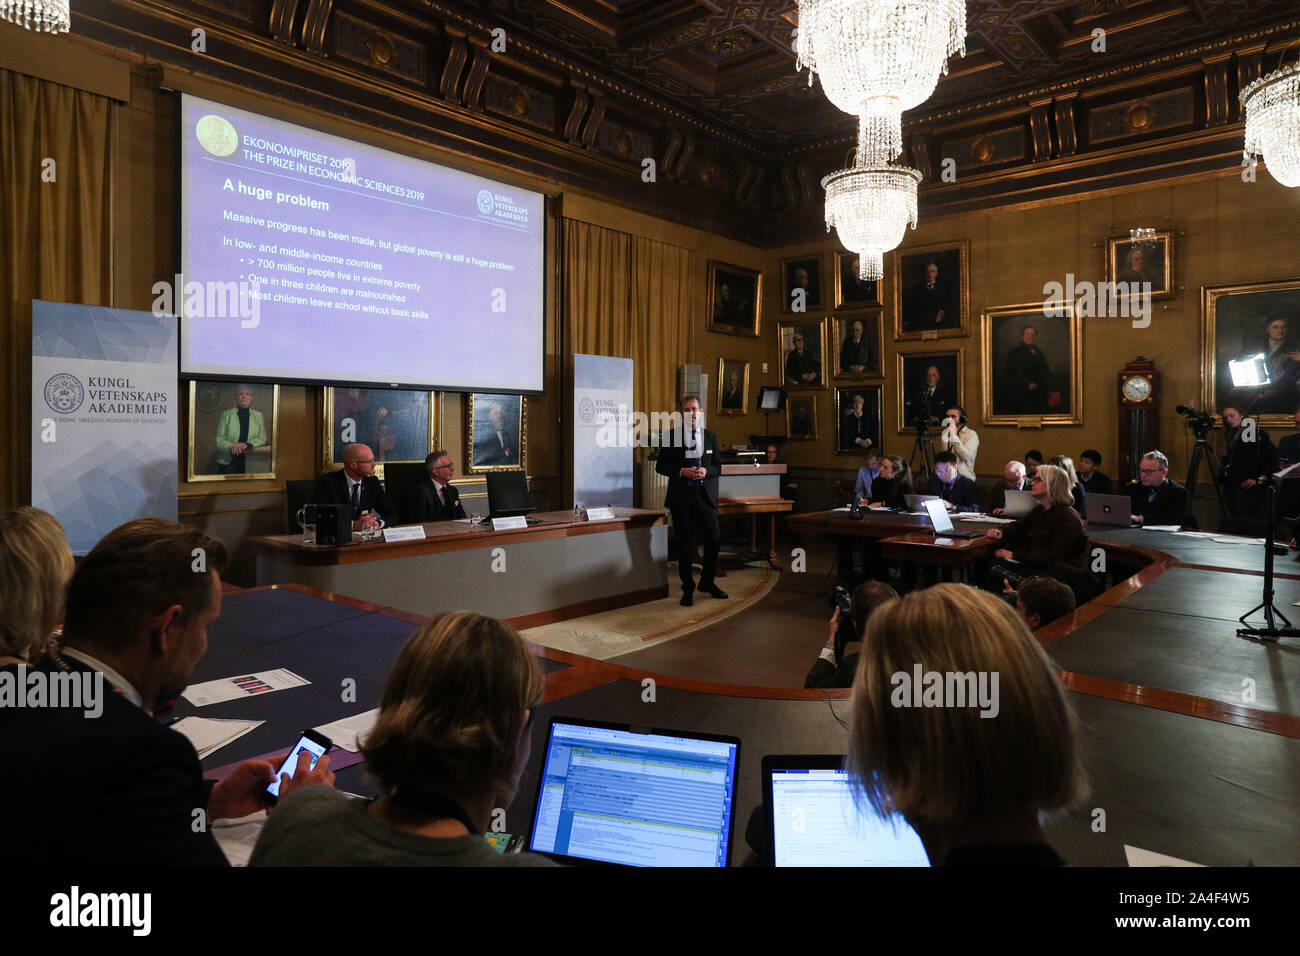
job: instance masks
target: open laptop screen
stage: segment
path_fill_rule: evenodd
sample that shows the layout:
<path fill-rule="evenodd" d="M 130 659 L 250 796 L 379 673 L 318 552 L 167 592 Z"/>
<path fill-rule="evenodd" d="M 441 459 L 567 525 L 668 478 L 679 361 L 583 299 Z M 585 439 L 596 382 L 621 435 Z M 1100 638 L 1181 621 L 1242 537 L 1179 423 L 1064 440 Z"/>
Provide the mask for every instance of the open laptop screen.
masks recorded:
<path fill-rule="evenodd" d="M 940 534 L 949 533 L 955 529 L 946 507 L 945 502 L 941 499 L 932 499 L 923 502 L 923 507 L 928 514 L 935 532 Z"/>
<path fill-rule="evenodd" d="M 853 798 L 850 774 L 842 766 L 842 757 L 816 756 L 769 756 L 763 762 L 765 800 L 770 808 L 774 865 L 780 867 L 930 866 L 928 856 L 918 835 L 900 816 L 885 820 L 857 806 Z"/>
<path fill-rule="evenodd" d="M 529 846 L 532 851 L 586 860 L 637 866 L 726 866 L 730 848 L 739 739 L 670 731 L 641 732 L 625 726 L 552 718 Z"/>

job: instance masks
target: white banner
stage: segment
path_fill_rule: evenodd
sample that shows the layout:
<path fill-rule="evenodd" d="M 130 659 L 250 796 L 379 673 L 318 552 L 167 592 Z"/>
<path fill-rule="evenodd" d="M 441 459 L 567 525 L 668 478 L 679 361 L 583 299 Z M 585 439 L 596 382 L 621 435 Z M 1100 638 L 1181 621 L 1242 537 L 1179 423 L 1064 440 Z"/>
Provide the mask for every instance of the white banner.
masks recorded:
<path fill-rule="evenodd" d="M 74 554 L 85 554 L 109 531 L 130 519 L 147 516 L 177 520 L 178 436 L 177 324 L 174 316 L 35 300 L 32 309 L 32 505 L 52 513 L 62 523 Z"/>
<path fill-rule="evenodd" d="M 574 504 L 586 507 L 614 506 L 633 507 L 633 448 L 626 440 L 609 442 L 610 435 L 626 436 L 633 409 L 633 363 L 631 359 L 581 354 L 574 354 L 574 423 L 573 444 Z"/>

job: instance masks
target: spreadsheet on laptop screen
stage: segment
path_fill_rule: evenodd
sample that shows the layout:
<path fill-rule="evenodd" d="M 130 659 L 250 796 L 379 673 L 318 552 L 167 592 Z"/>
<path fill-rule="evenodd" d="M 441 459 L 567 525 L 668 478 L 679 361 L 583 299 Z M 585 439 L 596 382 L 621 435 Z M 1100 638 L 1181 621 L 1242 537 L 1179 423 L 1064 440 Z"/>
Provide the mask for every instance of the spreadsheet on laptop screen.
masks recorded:
<path fill-rule="evenodd" d="M 726 866 L 732 822 L 738 743 L 556 722 L 551 725 L 529 850 L 598 861 L 639 866 Z"/>
<path fill-rule="evenodd" d="M 929 866 L 929 860 L 920 838 L 902 818 L 885 820 L 866 809 L 860 809 L 853 798 L 849 773 L 842 769 L 791 769 L 771 770 L 771 780 L 774 864 L 779 867 Z"/>

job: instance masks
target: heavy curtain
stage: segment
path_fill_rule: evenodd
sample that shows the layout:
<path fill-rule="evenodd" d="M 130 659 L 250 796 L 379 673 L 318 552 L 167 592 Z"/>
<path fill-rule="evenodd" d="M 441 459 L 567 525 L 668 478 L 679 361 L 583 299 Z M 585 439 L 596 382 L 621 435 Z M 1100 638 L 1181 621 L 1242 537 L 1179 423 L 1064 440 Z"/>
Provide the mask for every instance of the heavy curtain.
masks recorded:
<path fill-rule="evenodd" d="M 0 463 L 0 506 L 10 507 L 30 500 L 31 303 L 33 298 L 105 306 L 111 301 L 111 190 L 110 161 L 113 106 L 109 99 L 0 68 L 0 370 L 0 446 L 6 450 Z"/>
<path fill-rule="evenodd" d="M 628 357 L 634 361 L 634 394 L 636 409 L 646 412 L 676 408 L 676 368 L 687 359 L 695 279 L 695 251 L 568 218 L 564 222 L 565 315 L 568 357 L 575 353 Z"/>

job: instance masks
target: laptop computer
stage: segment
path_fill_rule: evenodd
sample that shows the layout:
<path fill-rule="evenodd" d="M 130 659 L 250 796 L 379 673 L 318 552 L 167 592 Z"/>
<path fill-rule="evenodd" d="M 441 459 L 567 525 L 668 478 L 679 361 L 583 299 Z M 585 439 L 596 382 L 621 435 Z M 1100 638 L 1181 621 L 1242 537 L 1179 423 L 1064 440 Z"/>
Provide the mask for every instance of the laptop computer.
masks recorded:
<path fill-rule="evenodd" d="M 1024 516 L 1038 506 L 1038 502 L 1029 490 L 1006 490 L 1004 509 L 1006 516 L 1017 518 Z"/>
<path fill-rule="evenodd" d="M 979 530 L 968 531 L 955 529 L 943 500 L 933 498 L 922 503 L 930 519 L 935 534 L 955 538 L 978 538 L 987 536 L 985 531 Z"/>
<path fill-rule="evenodd" d="M 1088 494 L 1086 498 L 1086 507 L 1089 526 L 1116 526 L 1127 527 L 1131 526 L 1132 502 L 1128 496 L 1122 495 Z"/>
<path fill-rule="evenodd" d="M 842 755 L 766 755 L 762 761 L 763 802 L 775 867 L 823 867 L 930 866 L 929 858 L 917 833 L 900 817 L 883 819 L 855 804 L 850 774 L 844 768 Z"/>
<path fill-rule="evenodd" d="M 555 716 L 550 721 L 543 765 L 527 849 L 565 862 L 614 864 L 634 866 L 726 866 L 729 860 L 735 812 L 735 790 L 740 738 L 689 731 L 665 730 Z"/>
<path fill-rule="evenodd" d="M 904 496 L 908 509 L 915 512 L 923 511 L 923 503 L 927 501 L 938 500 L 942 500 L 940 496 L 908 494 Z"/>

